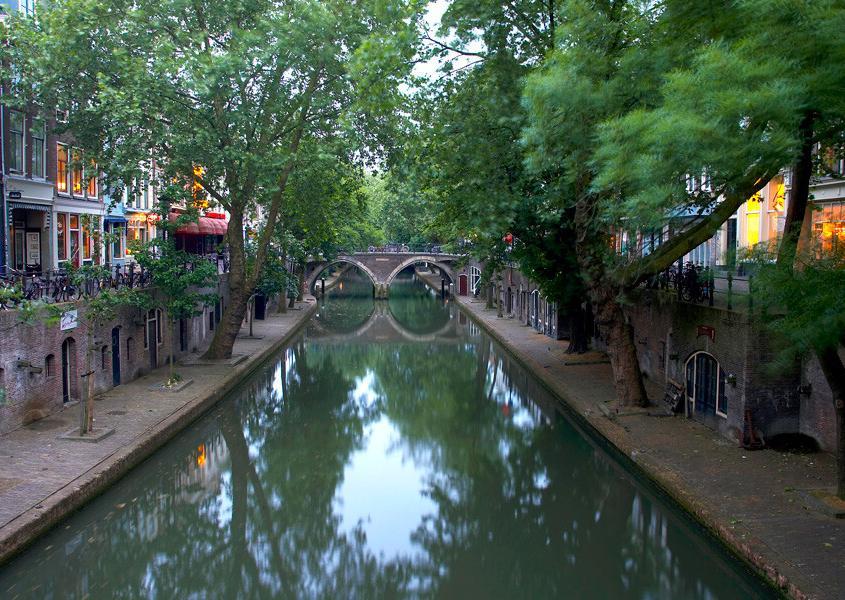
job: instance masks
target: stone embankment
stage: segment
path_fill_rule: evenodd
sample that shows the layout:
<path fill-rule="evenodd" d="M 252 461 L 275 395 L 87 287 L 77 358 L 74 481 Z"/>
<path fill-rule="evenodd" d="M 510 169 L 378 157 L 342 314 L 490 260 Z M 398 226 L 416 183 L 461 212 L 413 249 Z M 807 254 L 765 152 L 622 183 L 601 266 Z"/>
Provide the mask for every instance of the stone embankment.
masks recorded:
<path fill-rule="evenodd" d="M 177 370 L 184 380 L 194 380 L 178 392 L 151 390 L 168 378 L 168 368 L 160 368 L 138 379 L 112 389 L 95 399 L 96 429 L 113 429 L 114 433 L 96 443 L 59 439 L 78 423 L 79 405 L 68 407 L 54 415 L 0 436 L 0 565 L 68 515 L 102 492 L 218 402 L 294 336 L 316 311 L 317 303 L 310 297 L 284 314 L 269 314 L 267 320 L 254 322 L 254 336 L 239 338 L 234 347 L 233 360 L 213 362 L 189 357 Z"/>
<path fill-rule="evenodd" d="M 572 360 L 565 352 L 568 342 L 551 339 L 514 319 L 497 317 L 496 309 L 485 309 L 483 301 L 453 295 L 458 305 L 534 374 L 555 395 L 579 426 L 621 453 L 634 469 L 642 472 L 721 540 L 733 553 L 752 566 L 784 593 L 794 598 L 832 599 L 845 598 L 845 520 L 832 518 L 806 505 L 807 491 L 831 486 L 835 480 L 835 459 L 829 453 L 791 454 L 770 450 L 746 451 L 704 426 L 682 417 L 665 417 L 665 410 L 627 409 L 616 405 L 610 365 L 600 360 Z M 659 401 L 663 391 L 656 385 L 649 385 L 651 398 Z"/>

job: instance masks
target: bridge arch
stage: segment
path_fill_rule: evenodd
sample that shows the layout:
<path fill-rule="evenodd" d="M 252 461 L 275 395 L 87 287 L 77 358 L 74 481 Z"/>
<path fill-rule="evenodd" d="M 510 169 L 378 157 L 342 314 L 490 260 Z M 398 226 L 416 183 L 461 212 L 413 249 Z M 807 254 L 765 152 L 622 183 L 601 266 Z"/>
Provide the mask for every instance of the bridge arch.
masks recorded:
<path fill-rule="evenodd" d="M 346 263 L 356 267 L 362 271 L 367 275 L 374 287 L 378 288 L 378 278 L 368 266 L 353 257 L 347 257 L 339 257 L 330 261 L 318 263 L 314 266 L 313 270 L 308 276 L 306 280 L 307 289 L 309 293 L 313 292 L 316 282 L 320 275 L 327 269 L 338 264 Z"/>
<path fill-rule="evenodd" d="M 418 255 L 409 258 L 401 262 L 390 274 L 387 278 L 385 283 L 388 287 L 400 272 L 409 267 L 419 262 L 423 262 L 437 266 L 443 272 L 448 276 L 451 283 L 456 283 L 456 278 L 451 266 L 434 256 Z"/>

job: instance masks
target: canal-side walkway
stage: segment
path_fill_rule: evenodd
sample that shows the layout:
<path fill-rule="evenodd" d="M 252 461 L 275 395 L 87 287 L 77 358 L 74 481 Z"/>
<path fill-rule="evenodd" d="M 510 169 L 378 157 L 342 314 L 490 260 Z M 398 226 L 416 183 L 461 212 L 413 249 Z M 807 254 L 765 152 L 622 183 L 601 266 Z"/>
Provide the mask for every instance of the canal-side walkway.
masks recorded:
<path fill-rule="evenodd" d="M 564 355 L 568 342 L 553 340 L 515 319 L 497 317 L 496 309 L 485 309 L 483 300 L 453 296 L 459 305 L 543 381 L 580 417 L 581 424 L 592 428 L 639 466 L 648 476 L 738 553 L 756 566 L 793 598 L 845 599 L 845 522 L 806 508 L 803 491 L 833 486 L 835 479 L 835 457 L 825 453 L 799 455 L 766 450 L 746 451 L 702 425 L 681 417 L 657 416 L 658 411 L 619 409 L 615 400 L 610 365 L 595 353 L 591 356 Z M 655 399 L 662 397 L 662 389 L 651 385 L 650 394 Z"/>
<path fill-rule="evenodd" d="M 233 354 L 245 357 L 236 364 L 196 365 L 178 367 L 179 375 L 193 383 L 176 393 L 151 390 L 168 377 L 168 367 L 160 368 L 138 379 L 112 389 L 95 399 L 95 427 L 113 429 L 114 433 L 96 443 L 59 439 L 61 435 L 75 427 L 79 421 L 79 406 L 73 406 L 30 425 L 0 436 L 0 565 L 29 542 L 101 492 L 210 408 L 295 334 L 316 310 L 317 305 L 311 297 L 285 313 L 271 313 L 266 320 L 254 322 L 252 338 L 241 337 L 236 342 Z"/>

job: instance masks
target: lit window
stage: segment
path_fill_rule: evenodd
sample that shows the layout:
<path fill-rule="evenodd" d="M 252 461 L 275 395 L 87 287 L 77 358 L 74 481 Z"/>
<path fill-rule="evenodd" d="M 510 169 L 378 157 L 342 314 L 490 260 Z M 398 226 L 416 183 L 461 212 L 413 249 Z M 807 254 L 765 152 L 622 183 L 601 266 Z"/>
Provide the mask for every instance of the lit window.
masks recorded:
<path fill-rule="evenodd" d="M 68 253 L 67 252 L 67 221 L 68 215 L 64 213 L 58 213 L 56 222 L 57 232 L 57 251 L 59 262 L 67 260 Z"/>
<path fill-rule="evenodd" d="M 83 189 L 83 177 L 82 156 L 80 151 L 74 148 L 71 153 L 72 157 L 72 190 L 74 195 L 82 195 Z"/>
<path fill-rule="evenodd" d="M 87 188 L 87 196 L 90 198 L 97 198 L 97 164 L 93 161 L 89 162 L 88 174 L 89 176 Z"/>
<path fill-rule="evenodd" d="M 67 193 L 68 191 L 68 147 L 63 144 L 57 144 L 57 175 L 56 184 L 58 192 Z"/>

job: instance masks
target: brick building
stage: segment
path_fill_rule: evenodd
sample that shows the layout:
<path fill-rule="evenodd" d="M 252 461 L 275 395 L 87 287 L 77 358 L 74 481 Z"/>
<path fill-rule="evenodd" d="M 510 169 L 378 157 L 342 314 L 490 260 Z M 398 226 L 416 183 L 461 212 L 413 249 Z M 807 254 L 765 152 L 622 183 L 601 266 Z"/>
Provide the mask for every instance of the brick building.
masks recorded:
<path fill-rule="evenodd" d="M 204 308 L 198 316 L 175 323 L 172 328 L 160 309 L 144 313 L 136 309 L 124 308 L 114 321 L 99 326 L 89 335 L 84 303 L 66 305 L 68 309 L 77 309 L 77 318 L 54 322 L 40 318 L 31 324 L 21 323 L 18 311 L 0 311 L 0 433 L 6 432 L 49 415 L 80 399 L 90 350 L 91 369 L 94 380 L 94 393 L 98 394 L 167 364 L 172 350 L 178 358 L 190 353 L 201 351 L 210 343 L 226 302 L 224 281 L 221 276 L 217 291 L 221 298 L 215 305 Z"/>

